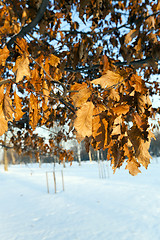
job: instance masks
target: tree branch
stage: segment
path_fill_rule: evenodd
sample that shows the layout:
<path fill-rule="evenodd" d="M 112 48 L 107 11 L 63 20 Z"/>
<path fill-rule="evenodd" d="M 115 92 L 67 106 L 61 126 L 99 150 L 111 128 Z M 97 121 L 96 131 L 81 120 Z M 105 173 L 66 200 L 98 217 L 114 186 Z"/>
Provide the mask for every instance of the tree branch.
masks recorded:
<path fill-rule="evenodd" d="M 36 17 L 35 17 L 33 21 L 26 26 L 22 27 L 21 31 L 17 34 L 12 37 L 7 44 L 7 48 L 10 49 L 13 43 L 16 41 L 17 37 L 22 37 L 26 35 L 31 30 L 39 23 L 43 16 L 47 6 L 49 2 L 49 0 L 42 0 L 42 3 L 40 7 Z"/>
<path fill-rule="evenodd" d="M 125 61 L 121 62 L 122 61 L 112 63 L 116 66 L 128 66 L 133 65 L 135 66 L 142 65 L 149 62 L 149 61 L 153 59 L 154 58 L 150 57 L 146 57 L 148 58 L 133 61 L 129 62 Z M 104 66 L 100 64 L 96 64 L 96 65 L 91 66 L 93 67 L 89 66 L 83 67 L 74 69 L 72 68 L 66 68 L 63 70 L 70 72 L 82 72 L 90 70 L 97 69 L 101 66 Z M 156 62 L 157 60 L 154 59 Z"/>

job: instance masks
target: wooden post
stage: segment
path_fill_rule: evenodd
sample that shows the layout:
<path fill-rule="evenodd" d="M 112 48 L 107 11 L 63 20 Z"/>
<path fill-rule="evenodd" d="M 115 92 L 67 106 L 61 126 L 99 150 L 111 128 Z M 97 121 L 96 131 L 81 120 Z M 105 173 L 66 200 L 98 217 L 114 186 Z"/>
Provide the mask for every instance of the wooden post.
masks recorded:
<path fill-rule="evenodd" d="M 46 171 L 46 178 L 47 190 L 48 194 L 49 194 L 49 190 L 48 177 L 48 173 Z"/>
<path fill-rule="evenodd" d="M 62 180 L 62 184 L 63 190 L 64 192 L 64 179 L 63 174 L 63 170 L 61 170 Z"/>
<path fill-rule="evenodd" d="M 57 192 L 56 185 L 56 180 L 55 171 L 53 171 L 54 184 L 55 194 Z"/>

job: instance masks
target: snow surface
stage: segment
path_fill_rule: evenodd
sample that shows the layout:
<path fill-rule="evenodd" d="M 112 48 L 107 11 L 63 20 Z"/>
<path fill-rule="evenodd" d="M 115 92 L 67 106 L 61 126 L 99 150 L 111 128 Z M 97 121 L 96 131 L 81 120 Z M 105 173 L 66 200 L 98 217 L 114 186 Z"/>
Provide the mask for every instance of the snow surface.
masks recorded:
<path fill-rule="evenodd" d="M 106 179 L 99 178 L 99 170 L 97 162 L 83 162 L 81 167 L 76 162 L 70 167 L 68 163 L 63 170 L 65 189 L 63 192 L 61 173 L 62 165 L 56 165 L 56 171 L 57 193 L 54 193 L 53 168 L 53 164 L 42 164 L 41 168 L 36 164 L 10 166 L 8 172 L 4 172 L 2 164 L 0 167 L 0 240 L 144 240 L 160 240 L 160 178 L 159 176 L 160 164 L 154 159 L 147 170 L 143 170 L 142 174 L 135 177 L 128 174 L 128 171 L 122 168 L 113 175 L 110 167 L 106 167 L 106 161 L 104 164 Z M 49 194 L 47 193 L 46 180 L 46 171 L 52 171 L 48 173 L 49 179 Z"/>

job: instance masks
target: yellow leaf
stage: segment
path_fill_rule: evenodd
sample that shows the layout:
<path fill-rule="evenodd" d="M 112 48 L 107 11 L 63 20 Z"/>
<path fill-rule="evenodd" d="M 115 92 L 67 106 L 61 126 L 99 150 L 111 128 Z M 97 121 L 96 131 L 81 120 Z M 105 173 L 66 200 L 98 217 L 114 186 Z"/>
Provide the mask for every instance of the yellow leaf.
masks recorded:
<path fill-rule="evenodd" d="M 148 17 L 145 21 L 145 25 L 149 27 L 147 28 L 150 29 L 154 28 L 155 30 L 155 20 L 154 16 L 152 16 Z"/>
<path fill-rule="evenodd" d="M 1 104 L 4 98 L 4 86 L 3 84 L 0 88 L 0 104 Z"/>
<path fill-rule="evenodd" d="M 118 116 L 114 121 L 114 122 L 112 134 L 112 136 L 115 135 L 120 135 L 121 133 L 122 118 L 122 115 Z"/>
<path fill-rule="evenodd" d="M 134 38 L 138 35 L 139 31 L 135 29 L 131 30 L 130 31 L 125 37 L 125 43 L 127 44 L 132 41 L 133 37 Z"/>
<path fill-rule="evenodd" d="M 130 106 L 128 105 L 122 104 L 117 106 L 112 108 L 113 112 L 117 114 L 117 115 L 121 115 L 124 114 L 125 115 L 129 110 Z"/>
<path fill-rule="evenodd" d="M 15 121 L 19 121 L 22 117 L 24 114 L 24 112 L 22 110 L 22 106 L 21 99 L 16 93 L 15 91 L 14 94 L 14 98 L 15 108 L 16 106 L 14 115 L 15 117 Z"/>
<path fill-rule="evenodd" d="M 2 104 L 0 104 L 0 136 L 2 136 L 8 129 L 8 122 L 5 117 L 4 114 L 2 106 Z"/>
<path fill-rule="evenodd" d="M 146 108 L 147 110 L 151 110 L 152 103 L 149 97 L 149 96 L 148 92 L 147 94 L 143 94 L 145 95 L 141 94 L 137 95 L 138 97 L 137 96 L 138 110 L 140 114 L 141 112 L 141 114 L 145 112 Z"/>
<path fill-rule="evenodd" d="M 4 107 L 3 105 L 4 110 L 4 114 L 7 121 L 13 121 L 13 116 L 14 110 L 12 105 L 12 101 L 8 94 L 9 93 L 8 90 L 5 94 L 4 99 Z"/>
<path fill-rule="evenodd" d="M 83 137 L 84 138 L 86 136 L 90 137 L 92 134 L 92 120 L 93 110 L 94 106 L 92 102 L 88 102 L 84 104 L 77 112 L 77 116 L 74 123 L 74 126 L 79 135 Z"/>
<path fill-rule="evenodd" d="M 81 88 L 75 92 L 76 93 L 71 96 L 71 97 L 74 103 L 75 107 L 81 107 L 85 102 L 86 104 L 86 102 L 91 95 L 91 91 L 87 88 L 87 84 L 85 85 L 79 84 L 83 86 L 80 87 L 84 86 L 85 87 Z"/>
<path fill-rule="evenodd" d="M 51 66 L 57 67 L 57 66 L 60 62 L 60 58 L 52 54 L 50 56 L 50 65 L 53 65 Z"/>
<path fill-rule="evenodd" d="M 135 157 L 131 158 L 133 159 L 127 160 L 127 164 L 125 168 L 126 169 L 128 169 L 130 174 L 133 176 L 135 176 L 139 173 L 141 173 L 141 172 L 138 167 L 140 167 L 140 164 L 136 161 Z"/>
<path fill-rule="evenodd" d="M 28 57 L 27 57 L 24 55 L 21 56 L 23 57 L 19 57 L 17 58 L 15 66 L 13 67 L 13 71 L 16 75 L 16 81 L 17 83 L 22 80 L 23 80 L 23 77 L 26 76 L 26 77 L 30 77 L 29 61 Z"/>
<path fill-rule="evenodd" d="M 44 79 L 42 86 L 42 88 L 44 99 L 45 104 L 47 105 L 49 96 L 49 91 L 48 86 L 45 80 Z"/>
<path fill-rule="evenodd" d="M 7 59 L 9 55 L 9 51 L 7 47 L 6 46 L 2 49 L 0 49 L 0 65 L 5 66 L 6 59 Z"/>
<path fill-rule="evenodd" d="M 108 144 L 108 122 L 106 118 L 106 113 L 102 111 L 105 111 L 105 109 L 103 105 L 99 105 L 95 108 L 94 108 L 93 112 L 92 129 L 92 134 L 96 143 L 96 147 L 97 151 L 99 149 L 106 148 Z"/>
<path fill-rule="evenodd" d="M 104 88 L 115 87 L 113 86 L 119 83 L 123 80 L 123 76 L 122 78 L 120 74 L 119 76 L 119 74 L 109 70 L 105 73 L 107 74 L 101 75 L 103 76 L 99 78 L 91 81 L 92 84 L 100 84 L 102 88 Z"/>
<path fill-rule="evenodd" d="M 35 95 L 31 93 L 30 97 L 29 112 L 30 120 L 30 124 L 33 130 L 35 130 L 36 127 L 41 116 L 40 117 L 39 110 L 40 112 L 39 108 L 38 99 Z"/>
<path fill-rule="evenodd" d="M 149 162 L 150 164 L 150 159 L 151 157 L 149 153 L 149 150 L 151 139 L 153 136 L 153 134 L 149 131 L 148 130 L 148 134 L 149 132 L 148 137 L 145 141 L 143 138 L 142 133 L 137 126 L 133 126 L 128 132 L 128 135 L 133 147 L 134 147 L 135 155 L 135 156 L 138 160 L 138 162 L 144 166 L 147 169 Z"/>

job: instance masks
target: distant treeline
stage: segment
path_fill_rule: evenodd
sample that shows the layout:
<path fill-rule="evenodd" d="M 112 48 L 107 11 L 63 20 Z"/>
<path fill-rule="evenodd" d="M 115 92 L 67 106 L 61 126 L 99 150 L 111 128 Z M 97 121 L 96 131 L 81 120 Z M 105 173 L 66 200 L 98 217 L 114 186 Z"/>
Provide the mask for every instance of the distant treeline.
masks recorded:
<path fill-rule="evenodd" d="M 37 162 L 36 156 L 35 156 L 33 152 L 32 156 L 30 155 L 24 154 L 26 155 L 19 155 L 12 149 L 8 149 L 7 152 L 8 163 L 12 164 L 22 163 L 26 163 Z M 76 162 L 90 160 L 89 155 L 89 153 L 86 151 L 84 142 L 81 142 L 81 144 L 79 146 L 76 142 L 71 148 L 74 153 L 74 161 L 78 161 Z M 160 156 L 160 133 L 158 132 L 154 134 L 156 139 L 152 139 L 149 151 L 150 151 L 151 156 L 156 156 L 156 157 Z M 98 152 L 96 151 L 91 147 L 90 150 L 90 156 L 92 160 L 97 161 L 98 161 L 98 159 L 102 160 L 106 159 L 107 154 L 107 150 Z M 47 155 L 41 155 L 40 158 L 41 163 L 50 163 L 55 162 L 55 163 L 59 162 L 60 163 L 57 156 L 51 155 L 53 156 Z M 1 161 L 3 164 L 3 157 L 2 155 Z"/>
<path fill-rule="evenodd" d="M 157 156 L 156 157 L 160 156 L 160 132 L 156 132 L 155 135 L 155 139 L 152 139 L 149 151 L 151 152 L 149 153 L 153 156 Z"/>

